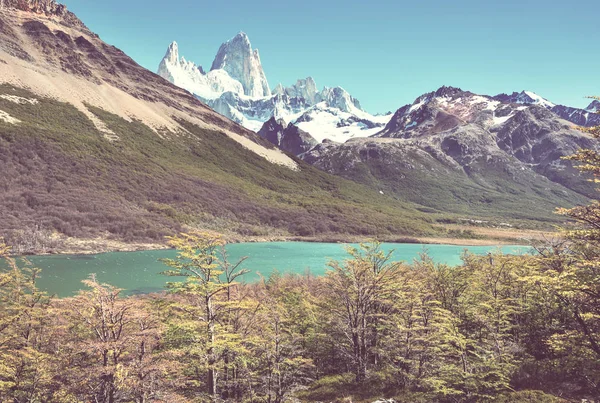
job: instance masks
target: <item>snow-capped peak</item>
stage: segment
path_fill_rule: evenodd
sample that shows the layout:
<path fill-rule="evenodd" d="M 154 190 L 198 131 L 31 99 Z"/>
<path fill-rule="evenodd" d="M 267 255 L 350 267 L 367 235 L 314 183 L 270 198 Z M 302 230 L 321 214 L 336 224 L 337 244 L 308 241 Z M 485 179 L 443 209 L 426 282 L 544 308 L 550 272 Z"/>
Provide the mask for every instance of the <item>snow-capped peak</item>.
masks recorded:
<path fill-rule="evenodd" d="M 158 70 L 158 74 L 176 85 L 189 91 L 201 98 L 206 100 L 218 98 L 223 92 L 231 92 L 243 94 L 244 90 L 241 83 L 231 78 L 227 72 L 223 70 L 215 70 L 205 74 L 203 68 L 190 61 L 188 61 L 183 57 L 179 57 L 179 50 L 176 42 L 172 42 L 169 46 L 166 53 L 159 66 Z"/>
<path fill-rule="evenodd" d="M 352 113 L 363 112 L 362 108 L 359 101 L 351 96 L 347 91 L 340 87 L 328 88 L 330 87 L 324 87 L 320 94 L 320 99 L 325 102 L 326 102 L 329 107 L 334 107 L 346 112 Z"/>
<path fill-rule="evenodd" d="M 515 103 L 527 105 L 537 105 L 542 106 L 549 109 L 554 108 L 556 105 L 546 99 L 531 91 L 523 91 L 519 93 L 514 91 L 511 95 L 504 94 L 500 94 L 494 97 L 493 98 L 501 102 L 511 103 Z"/>
<path fill-rule="evenodd" d="M 586 109 L 586 111 L 597 113 L 600 112 L 600 101 L 598 100 L 594 100 Z"/>
<path fill-rule="evenodd" d="M 190 91 L 216 111 L 252 130 L 258 131 L 269 118 L 273 117 L 295 123 L 302 129 L 319 139 L 330 138 L 341 142 L 353 137 L 367 137 L 382 129 L 392 115 L 373 116 L 362 110 L 360 103 L 341 87 L 326 87 L 320 92 L 312 76 L 297 80 L 295 84 L 288 87 L 278 84 L 271 93 L 262 68 L 258 51 L 252 48 L 250 41 L 245 33 L 241 32 L 234 37 L 221 45 L 212 65 L 211 72 L 205 73 L 200 67 L 180 56 L 178 44 L 173 42 L 169 47 L 158 69 L 158 73 L 178 86 Z"/>
<path fill-rule="evenodd" d="M 522 94 L 524 94 L 532 100 L 531 102 L 519 102 L 522 103 L 530 103 L 535 104 L 549 108 L 551 108 L 555 106 L 553 103 L 540 96 L 533 92 L 529 91 L 523 91 Z"/>
<path fill-rule="evenodd" d="M 168 47 L 167 51 L 164 57 L 167 60 L 171 63 L 177 63 L 179 59 L 178 45 L 177 42 L 173 41 Z"/>
<path fill-rule="evenodd" d="M 248 37 L 244 32 L 240 32 L 233 38 L 222 44 L 212 64 L 211 71 L 221 69 L 225 71 L 234 79 L 240 82 L 243 86 L 245 95 L 256 98 L 271 96 L 271 91 L 266 76 L 262 67 L 258 50 L 253 50 Z"/>
<path fill-rule="evenodd" d="M 280 83 L 273 89 L 272 94 L 273 95 L 281 95 L 285 94 L 285 89 L 281 83 Z"/>

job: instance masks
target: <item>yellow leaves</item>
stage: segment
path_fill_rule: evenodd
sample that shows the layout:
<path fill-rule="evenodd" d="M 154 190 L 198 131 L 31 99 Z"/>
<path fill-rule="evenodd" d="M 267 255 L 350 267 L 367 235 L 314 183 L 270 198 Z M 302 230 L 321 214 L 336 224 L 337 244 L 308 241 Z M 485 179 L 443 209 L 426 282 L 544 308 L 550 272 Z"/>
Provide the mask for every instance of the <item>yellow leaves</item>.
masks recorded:
<path fill-rule="evenodd" d="M 169 245 L 176 249 L 183 251 L 190 252 L 194 250 L 200 250 L 213 249 L 226 244 L 226 243 L 222 236 L 207 232 L 195 231 L 188 233 L 180 233 L 179 235 L 167 237 Z"/>
<path fill-rule="evenodd" d="M 19 349 L 13 350 L 6 354 L 0 354 L 0 400 L 2 400 L 2 396 L 11 396 L 28 395 L 27 401 L 42 401 L 41 396 L 47 393 L 47 389 L 52 380 L 52 368 L 55 363 L 52 356 L 41 352 L 29 346 Z M 14 401 L 22 401 L 15 398 Z"/>
<path fill-rule="evenodd" d="M 0 257 L 6 257 L 10 254 L 11 248 L 5 244 L 4 238 L 0 237 Z"/>

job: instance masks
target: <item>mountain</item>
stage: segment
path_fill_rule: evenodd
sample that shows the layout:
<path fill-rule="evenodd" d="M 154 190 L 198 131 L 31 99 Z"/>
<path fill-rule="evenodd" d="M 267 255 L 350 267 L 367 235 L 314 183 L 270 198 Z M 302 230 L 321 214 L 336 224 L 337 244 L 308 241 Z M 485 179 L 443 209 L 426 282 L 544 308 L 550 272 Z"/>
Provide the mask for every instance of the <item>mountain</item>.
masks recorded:
<path fill-rule="evenodd" d="M 181 83 L 185 83 L 185 87 L 198 94 L 205 99 L 210 99 L 215 98 L 224 92 L 244 93 L 244 89 L 241 83 L 229 76 L 227 72 L 223 70 L 215 70 L 205 73 L 201 66 L 196 66 L 193 62 L 187 61 L 182 56 L 180 59 L 177 42 L 173 42 L 169 47 L 159 67 L 159 75 L 167 79 L 171 82 L 176 81 Z"/>
<path fill-rule="evenodd" d="M 505 94 L 500 94 L 492 98 L 500 101 L 504 103 L 514 103 L 532 105 L 539 105 L 551 109 L 556 105 L 535 93 L 530 91 L 523 91 L 519 93 L 515 92 L 509 95 Z"/>
<path fill-rule="evenodd" d="M 596 113 L 600 112 L 600 102 L 599 100 L 595 100 L 585 109 L 588 111 Z"/>
<path fill-rule="evenodd" d="M 284 153 L 255 133 L 220 115 L 186 91 L 140 66 L 120 50 L 104 42 L 64 7 L 51 0 L 3 1 L 0 12 L 0 177 L 0 235 L 27 241 L 30 232 L 64 236 L 133 242 L 144 241 L 163 242 L 164 236 L 186 228 L 200 228 L 247 236 L 347 234 L 377 235 L 432 233 L 431 219 L 410 206 L 363 186 L 320 171 Z M 176 46 L 172 46 L 165 65 L 180 62 Z M 202 73 L 201 68 L 186 63 L 187 70 Z"/>
<path fill-rule="evenodd" d="M 189 91 L 219 113 L 256 132 L 262 128 L 263 124 L 273 117 L 293 123 L 301 129 L 308 132 L 318 141 L 328 139 L 343 141 L 355 137 L 366 137 L 374 134 L 384 127 L 391 115 L 381 116 L 374 116 L 364 111 L 359 102 L 341 87 L 324 87 L 320 92 L 312 76 L 300 80 L 288 87 L 278 84 L 271 92 L 258 55 L 258 51 L 254 50 L 246 34 L 241 33 L 230 40 L 222 44 L 212 64 L 210 72 L 206 73 L 202 68 L 180 56 L 176 42 L 171 44 L 159 65 L 158 74 L 176 85 Z"/>
<path fill-rule="evenodd" d="M 551 213 L 555 206 L 566 206 L 586 202 L 587 198 L 594 196 L 593 186 L 573 168 L 570 162 L 560 159 L 578 149 L 596 147 L 593 139 L 577 130 L 573 124 L 563 119 L 552 111 L 551 103 L 530 93 L 514 94 L 510 97 L 499 96 L 493 97 L 480 95 L 452 87 L 443 87 L 421 96 L 411 104 L 398 109 L 384 129 L 370 139 L 352 139 L 345 143 L 324 142 L 301 156 L 304 160 L 325 171 L 360 182 L 406 201 L 410 201 L 424 206 L 423 211 L 447 211 L 465 215 L 507 220 L 557 220 Z"/>
<path fill-rule="evenodd" d="M 600 125 L 600 115 L 590 114 L 589 112 L 595 112 L 594 107 L 597 105 L 593 102 L 585 109 L 576 108 L 562 105 L 557 105 L 530 91 L 523 91 L 520 93 L 514 92 L 510 95 L 502 94 L 492 97 L 496 100 L 506 103 L 515 103 L 529 105 L 539 105 L 545 107 L 564 119 L 579 126 L 591 127 Z"/>
<path fill-rule="evenodd" d="M 266 77 L 261 64 L 258 49 L 253 50 L 250 42 L 246 34 L 242 32 L 237 35 L 232 39 L 222 44 L 212 64 L 211 71 L 220 70 L 224 70 L 234 79 L 239 81 L 243 86 L 245 95 L 252 97 L 266 97 L 271 95 L 271 93 Z"/>
<path fill-rule="evenodd" d="M 295 155 L 299 155 L 308 151 L 319 143 L 308 133 L 300 129 L 292 123 L 286 124 L 284 120 L 272 118 L 266 122 L 258 133 L 259 135 L 285 151 Z"/>

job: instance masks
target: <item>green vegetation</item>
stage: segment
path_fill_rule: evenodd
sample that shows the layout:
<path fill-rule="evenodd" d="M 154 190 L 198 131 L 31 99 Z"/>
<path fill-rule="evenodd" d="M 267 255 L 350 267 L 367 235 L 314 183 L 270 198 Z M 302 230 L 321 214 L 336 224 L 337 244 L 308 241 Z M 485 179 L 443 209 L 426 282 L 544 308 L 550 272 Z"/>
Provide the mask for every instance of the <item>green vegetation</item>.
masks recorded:
<path fill-rule="evenodd" d="M 423 212 L 444 215 L 439 219 L 456 218 L 468 218 L 512 223 L 512 226 L 535 229 L 547 229 L 560 222 L 561 218 L 552 213 L 556 206 L 567 207 L 579 204 L 587 204 L 588 200 L 584 195 L 594 190 L 590 187 L 577 189 L 581 194 L 554 183 L 541 176 L 537 177 L 540 182 L 535 182 L 532 175 L 524 175 L 519 172 L 506 172 L 506 166 L 484 161 L 477 161 L 470 165 L 468 170 L 451 168 L 424 152 L 416 152 L 409 149 L 387 151 L 383 148 L 379 157 L 358 161 L 349 167 L 346 152 L 328 156 L 328 171 L 394 196 L 399 200 L 419 205 L 418 209 Z"/>
<path fill-rule="evenodd" d="M 72 298 L 52 299 L 36 290 L 36 269 L 17 267 L 4 245 L 0 251 L 11 267 L 0 279 L 0 401 L 37 402 L 216 402 L 270 402 L 305 401 L 368 402 L 385 397 L 401 402 L 559 402 L 598 396 L 600 372 L 597 334 L 600 329 L 598 310 L 598 243 L 585 242 L 586 254 L 572 251 L 584 246 L 573 240 L 574 249 L 531 256 L 465 255 L 462 266 L 435 265 L 426 255 L 410 266 L 390 261 L 375 242 L 350 250 L 348 260 L 331 263 L 331 270 L 323 277 L 277 274 L 257 284 L 239 284 L 234 280 L 244 272 L 243 262 L 229 263 L 220 237 L 200 232 L 172 237 L 170 243 L 180 251 L 175 259 L 165 261 L 166 275 L 184 279 L 170 284 L 165 294 L 122 297 L 119 290 L 91 278 L 83 283 L 88 288 Z"/>
<path fill-rule="evenodd" d="M 366 402 L 385 397 L 401 402 L 533 402 L 594 401 L 600 394 L 600 202 L 589 205 L 558 211 L 574 220 L 561 241 L 539 246 L 539 254 L 522 256 L 491 254 L 484 256 L 465 255 L 461 266 L 436 265 L 425 255 L 411 265 L 392 262 L 375 241 L 350 250 L 346 261 L 329 263 L 331 270 L 323 277 L 275 274 L 257 284 L 238 284 L 235 280 L 243 271 L 243 261 L 229 264 L 221 238 L 207 233 L 184 233 L 170 238 L 170 243 L 180 251 L 175 259 L 165 261 L 166 275 L 186 280 L 169 284 L 167 293 L 123 298 L 117 288 L 98 283 L 94 277 L 84 282 L 86 289 L 73 298 L 52 299 L 36 288 L 37 269 L 18 266 L 5 243 L 0 240 L 0 255 L 9 268 L 0 274 L 0 401 L 27 402 L 273 402 L 304 401 Z M 600 181 L 600 156 L 595 151 L 583 150 L 571 158 Z M 589 131 L 593 136 L 600 137 L 598 128 Z"/>
<path fill-rule="evenodd" d="M 162 137 L 140 122 L 129 122 L 97 108 L 87 107 L 120 138 L 110 143 L 85 115 L 70 105 L 49 99 L 41 99 L 25 90 L 0 84 L 0 93 L 40 99 L 37 105 L 18 104 L 0 98 L 0 109 L 22 121 L 17 126 L 0 121 L 0 168 L 3 174 L 0 180 L 0 226 L 10 242 L 12 232 L 26 228 L 53 231 L 76 237 L 106 237 L 127 241 L 160 241 L 188 226 L 244 235 L 274 234 L 304 236 L 327 235 L 419 235 L 436 233 L 429 222 L 433 220 L 410 205 L 379 194 L 361 185 L 327 174 L 300 162 L 302 168 L 298 173 L 270 163 L 219 132 L 203 129 L 184 121 L 180 122 L 188 133 L 162 133 Z"/>

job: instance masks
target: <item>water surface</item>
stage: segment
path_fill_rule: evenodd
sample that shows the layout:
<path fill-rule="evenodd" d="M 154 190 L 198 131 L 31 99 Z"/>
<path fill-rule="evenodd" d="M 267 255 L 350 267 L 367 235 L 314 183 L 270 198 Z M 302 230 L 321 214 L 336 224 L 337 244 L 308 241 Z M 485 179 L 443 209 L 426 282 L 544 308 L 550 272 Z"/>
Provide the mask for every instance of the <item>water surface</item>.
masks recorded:
<path fill-rule="evenodd" d="M 41 289 L 61 297 L 70 296 L 83 288 L 81 281 L 89 277 L 94 272 L 100 282 L 108 283 L 124 289 L 126 294 L 144 293 L 161 291 L 167 281 L 178 281 L 179 278 L 168 277 L 160 273 L 168 268 L 158 259 L 175 257 L 176 250 L 160 250 L 158 251 L 124 252 L 105 253 L 94 255 L 58 255 L 29 257 L 32 263 L 43 270 L 38 284 Z M 243 266 L 251 271 L 242 278 L 246 283 L 258 280 L 261 275 L 267 277 L 274 271 L 300 273 L 310 272 L 314 275 L 324 275 L 329 260 L 342 260 L 348 257 L 343 244 L 330 243 L 278 242 L 267 242 L 263 243 L 249 243 L 231 244 L 227 246 L 230 261 L 234 262 L 244 256 L 249 256 Z M 465 246 L 408 244 L 383 244 L 382 248 L 386 251 L 394 250 L 393 260 L 411 262 L 426 250 L 435 262 L 456 265 L 461 263 L 460 256 L 465 251 Z M 500 248 L 487 246 L 472 246 L 467 249 L 472 253 L 483 254 L 500 249 L 505 253 L 525 253 L 529 251 L 529 247 L 517 246 L 504 246 Z"/>

